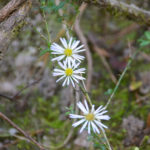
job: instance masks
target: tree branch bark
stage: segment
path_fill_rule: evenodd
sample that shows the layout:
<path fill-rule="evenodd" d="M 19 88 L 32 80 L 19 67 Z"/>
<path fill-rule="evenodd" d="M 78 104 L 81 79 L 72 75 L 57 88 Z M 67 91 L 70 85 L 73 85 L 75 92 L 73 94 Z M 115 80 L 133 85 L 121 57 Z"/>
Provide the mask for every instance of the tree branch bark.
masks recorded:
<path fill-rule="evenodd" d="M 142 24 L 145 24 L 149 26 L 150 24 L 150 11 L 145 10 L 136 6 L 137 5 L 132 4 L 128 4 L 119 0 L 95 0 L 97 1 L 91 0 L 83 0 L 81 1 L 86 1 L 87 3 L 91 3 L 101 6 L 99 7 L 103 7 L 105 8 L 109 11 L 117 14 L 117 15 L 119 14 L 120 16 L 124 16 L 134 21 L 136 21 Z"/>
<path fill-rule="evenodd" d="M 0 22 L 1 22 L 7 17 L 14 11 L 18 8 L 16 7 L 20 7 L 18 6 L 27 0 L 12 0 L 0 10 Z"/>
<path fill-rule="evenodd" d="M 30 8 L 31 4 L 31 0 L 11 0 L 9 3 L 0 10 L 0 62 L 5 53 L 8 48 L 8 47 L 12 40 L 19 32 L 22 27 L 25 23 L 25 18 Z"/>

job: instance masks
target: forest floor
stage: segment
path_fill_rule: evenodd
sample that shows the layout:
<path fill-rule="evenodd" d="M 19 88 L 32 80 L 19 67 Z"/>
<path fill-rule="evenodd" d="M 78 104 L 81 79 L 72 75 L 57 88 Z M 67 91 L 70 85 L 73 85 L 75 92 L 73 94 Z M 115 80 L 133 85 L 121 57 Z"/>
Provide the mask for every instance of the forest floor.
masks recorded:
<path fill-rule="evenodd" d="M 45 43 L 41 37 L 36 31 L 37 30 L 46 35 L 46 32 L 42 17 L 35 5 L 32 10 L 32 15 L 28 19 L 28 23 L 23 30 L 10 46 L 7 54 L 0 65 L 0 94 L 6 95 L 9 98 L 0 97 L 0 111 L 7 115 L 14 122 L 20 127 L 29 133 L 39 141 L 45 145 L 58 145 L 62 143 L 70 131 L 72 122 L 66 114 L 67 110 L 66 107 L 70 107 L 72 97 L 70 88 L 62 88 L 60 83 L 56 85 L 55 79 L 52 75 L 52 69 L 53 67 L 51 61 L 49 63 L 49 53 L 41 57 L 40 54 L 41 49 L 45 49 L 46 47 Z M 91 51 L 93 63 L 93 67 L 91 87 L 89 93 L 96 107 L 100 105 L 105 105 L 115 85 L 114 81 L 112 77 L 113 75 L 118 80 L 129 59 L 129 56 L 136 50 L 140 48 L 137 41 L 144 33 L 147 28 L 121 17 L 113 17 L 103 10 L 96 9 L 92 7 L 86 11 L 82 20 L 82 29 L 86 36 Z M 110 128 L 105 131 L 114 150 L 150 150 L 150 90 L 150 57 L 148 49 L 150 47 L 146 47 L 139 52 L 121 83 L 118 90 L 108 108 L 108 113 L 111 118 L 112 119 L 105 124 Z M 21 140 L 23 137 L 16 130 L 3 120 L 0 120 L 0 149 L 12 150 L 21 149 L 25 150 L 38 149 L 34 145 L 25 140 Z M 86 149 L 91 139 L 84 139 L 85 133 L 82 135 L 78 134 L 78 128 L 77 128 L 69 142 L 62 150 L 82 150 Z M 57 19 L 56 14 L 46 15 L 52 37 L 54 39 L 61 28 L 61 23 Z M 93 145 L 95 150 L 100 149 L 104 150 L 106 149 L 103 143 L 103 138 L 96 142 L 102 145 L 97 144 Z M 98 46 L 98 51 L 94 51 L 94 46 Z M 83 66 L 86 66 L 88 60 L 85 60 Z M 112 72 L 106 67 L 106 63 L 110 67 Z M 97 22 L 94 24 L 91 22 Z"/>

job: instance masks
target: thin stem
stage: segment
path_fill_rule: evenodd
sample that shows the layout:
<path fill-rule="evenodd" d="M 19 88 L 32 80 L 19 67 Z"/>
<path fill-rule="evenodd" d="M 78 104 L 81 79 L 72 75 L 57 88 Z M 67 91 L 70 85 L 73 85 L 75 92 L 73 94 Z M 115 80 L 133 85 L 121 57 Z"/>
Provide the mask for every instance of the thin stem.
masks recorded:
<path fill-rule="evenodd" d="M 49 41 L 43 34 L 34 27 L 32 28 L 35 29 L 36 32 L 48 43 Z"/>
<path fill-rule="evenodd" d="M 129 68 L 132 62 L 136 55 L 137 55 L 138 51 L 137 50 L 129 60 L 126 66 L 119 79 L 111 95 L 108 100 L 108 101 L 105 106 L 107 108 L 110 103 L 118 88 L 125 74 Z"/>
<path fill-rule="evenodd" d="M 13 101 L 13 97 L 8 96 L 1 93 L 0 92 L 0 97 L 6 98 L 7 99 Z"/>
<path fill-rule="evenodd" d="M 16 129 L 21 133 L 25 136 L 23 137 L 25 137 L 31 142 L 38 146 L 40 149 L 40 150 L 44 150 L 45 149 L 41 144 L 36 141 L 28 134 L 19 127 L 6 116 L 1 112 L 0 113 L 0 118 L 1 118 L 6 121 L 12 126 Z"/>
<path fill-rule="evenodd" d="M 45 12 L 43 10 L 43 16 L 44 20 L 47 33 L 48 37 L 48 41 L 50 42 L 51 41 L 50 37 L 50 33 L 48 28 L 48 24 L 46 20 Z"/>
<path fill-rule="evenodd" d="M 106 140 L 106 142 L 108 146 L 109 150 L 113 150 L 112 149 L 110 145 L 109 141 L 104 130 L 102 128 L 101 132 L 102 130 L 103 135 Z"/>
<path fill-rule="evenodd" d="M 92 102 L 89 96 L 87 91 L 85 89 L 80 83 L 79 85 L 82 91 L 90 105 L 92 108 Z"/>

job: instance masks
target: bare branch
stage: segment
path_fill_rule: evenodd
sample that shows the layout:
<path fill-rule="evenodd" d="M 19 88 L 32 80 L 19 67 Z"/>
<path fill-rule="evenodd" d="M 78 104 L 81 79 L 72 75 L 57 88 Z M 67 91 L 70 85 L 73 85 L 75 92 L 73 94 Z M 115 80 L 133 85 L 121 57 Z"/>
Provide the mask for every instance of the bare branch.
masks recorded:
<path fill-rule="evenodd" d="M 82 43 L 83 44 L 84 44 L 86 51 L 86 56 L 88 63 L 88 69 L 87 84 L 86 82 L 87 86 L 87 90 L 90 90 L 90 87 L 92 79 L 93 65 L 92 57 L 91 54 L 88 44 L 87 40 L 82 31 L 80 27 L 80 22 L 82 15 L 84 11 L 87 7 L 87 3 L 85 3 L 83 2 L 80 7 L 79 10 L 80 12 L 76 19 L 75 23 L 74 24 L 74 28 L 77 35 Z"/>
<path fill-rule="evenodd" d="M 1 118 L 6 121 L 12 126 L 16 129 L 18 130 L 16 131 L 18 131 L 22 134 L 30 141 L 36 145 L 42 150 L 46 149 L 40 144 L 36 141 L 28 134 L 19 127 L 6 116 L 1 112 L 0 113 L 0 118 Z"/>
<path fill-rule="evenodd" d="M 88 2 L 88 3 L 92 3 L 97 5 L 98 4 L 101 8 L 101 6 L 109 9 L 106 10 L 117 13 L 118 14 L 120 13 L 121 16 L 124 16 L 128 18 L 143 24 L 145 24 L 149 26 L 150 24 L 150 11 L 145 10 L 136 6 L 137 5 L 131 4 L 126 4 L 126 3 L 119 0 L 95 0 L 97 1 L 89 0 L 82 0 Z"/>
<path fill-rule="evenodd" d="M 7 17 L 14 11 L 18 8 L 16 7 L 20 7 L 18 6 L 27 0 L 11 0 L 9 3 L 0 10 L 0 22 L 1 22 Z"/>
<path fill-rule="evenodd" d="M 6 51 L 13 38 L 15 37 L 25 23 L 25 21 L 24 20 L 30 8 L 31 4 L 31 0 L 19 0 L 19 2 L 16 1 L 18 0 L 13 0 L 10 2 L 0 10 L 0 14 L 3 13 L 0 17 L 0 18 L 2 22 L 0 24 L 0 59 L 1 61 L 2 57 Z M 11 10 L 6 10 L 6 8 L 8 8 Z M 10 4 L 13 4 L 13 6 L 10 6 Z M 16 2 L 15 4 L 13 3 Z"/>
<path fill-rule="evenodd" d="M 1 93 L 0 92 L 0 97 L 2 97 L 11 101 L 13 101 L 13 97 L 5 95 Z"/>
<path fill-rule="evenodd" d="M 117 81 L 117 80 L 114 74 L 113 73 L 113 72 L 109 64 L 106 59 L 102 54 L 100 50 L 104 50 L 102 48 L 98 47 L 98 45 L 94 38 L 92 34 L 90 34 L 89 33 L 88 38 L 93 45 L 93 50 L 99 55 L 104 66 L 108 72 L 110 76 L 110 77 L 115 84 Z"/>
<path fill-rule="evenodd" d="M 21 95 L 21 94 L 24 90 L 29 88 L 29 87 L 33 86 L 38 83 L 40 83 L 38 82 L 42 79 L 40 77 L 39 79 L 32 82 L 33 83 L 28 84 L 23 88 L 17 92 L 14 96 L 8 96 L 1 93 L 0 92 L 0 97 L 6 98 L 7 99 L 13 101 L 20 95 Z"/>

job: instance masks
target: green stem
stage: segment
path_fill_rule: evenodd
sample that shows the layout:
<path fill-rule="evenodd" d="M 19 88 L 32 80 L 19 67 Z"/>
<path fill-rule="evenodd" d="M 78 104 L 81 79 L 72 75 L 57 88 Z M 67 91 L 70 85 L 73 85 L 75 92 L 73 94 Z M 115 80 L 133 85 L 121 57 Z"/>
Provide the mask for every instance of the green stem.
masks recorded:
<path fill-rule="evenodd" d="M 50 37 L 50 33 L 48 28 L 48 24 L 46 20 L 46 17 L 44 11 L 43 12 L 43 16 L 44 20 L 47 33 L 48 37 L 48 42 L 52 41 L 51 40 Z"/>
<path fill-rule="evenodd" d="M 81 89 L 86 98 L 92 108 L 92 102 L 89 96 L 87 91 L 83 88 L 81 84 L 79 84 L 79 86 Z"/>
<path fill-rule="evenodd" d="M 138 52 L 137 50 L 129 60 L 126 66 L 119 79 L 111 95 L 108 100 L 108 101 L 105 106 L 107 108 L 110 103 L 118 88 L 125 74 L 129 68 L 133 60 Z"/>
<path fill-rule="evenodd" d="M 35 29 L 36 32 L 48 43 L 49 42 L 47 38 L 40 32 L 34 27 L 32 28 Z"/>
<path fill-rule="evenodd" d="M 112 149 L 110 145 L 109 141 L 104 130 L 101 130 L 105 139 L 106 139 L 106 144 L 107 142 L 108 148 L 109 150 L 113 150 Z"/>

